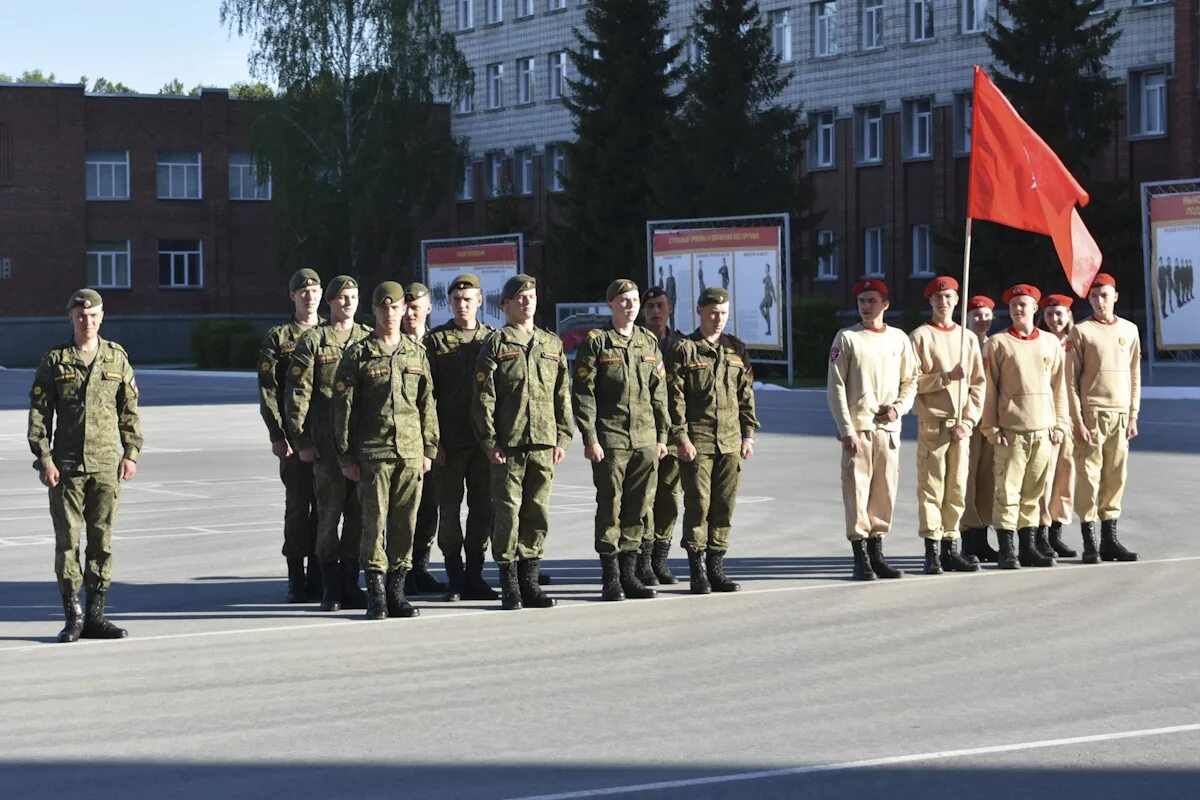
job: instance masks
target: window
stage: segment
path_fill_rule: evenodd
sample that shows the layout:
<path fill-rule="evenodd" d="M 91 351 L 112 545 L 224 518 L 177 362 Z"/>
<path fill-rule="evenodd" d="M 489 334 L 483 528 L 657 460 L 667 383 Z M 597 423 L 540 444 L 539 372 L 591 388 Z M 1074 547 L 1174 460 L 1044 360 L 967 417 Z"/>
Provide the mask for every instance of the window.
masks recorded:
<path fill-rule="evenodd" d="M 883 277 L 883 232 L 881 227 L 869 227 L 864 230 L 864 276 L 871 277 Z"/>
<path fill-rule="evenodd" d="M 694 67 L 699 65 L 703 59 L 702 50 L 702 46 L 700 38 L 694 27 L 689 27 L 687 37 L 687 58 L 688 64 Z"/>
<path fill-rule="evenodd" d="M 930 99 L 924 98 L 905 102 L 903 107 L 904 125 L 904 141 L 905 157 L 910 158 L 926 158 L 932 156 L 932 104 Z"/>
<path fill-rule="evenodd" d="M 810 143 L 810 168 L 829 168 L 835 166 L 835 124 L 833 110 L 811 114 L 810 119 L 811 132 Z"/>
<path fill-rule="evenodd" d="M 517 60 L 518 76 L 518 104 L 528 104 L 534 101 L 534 80 L 535 60 L 532 56 Z"/>
<path fill-rule="evenodd" d="M 516 180 L 518 192 L 523 195 L 533 195 L 534 189 L 533 149 L 522 149 L 515 152 Z"/>
<path fill-rule="evenodd" d="M 492 64 L 487 66 L 486 70 L 487 78 L 487 107 L 490 109 L 497 109 L 503 106 L 503 64 Z"/>
<path fill-rule="evenodd" d="M 817 235 L 817 280 L 832 280 L 837 278 L 837 263 L 836 238 L 834 230 L 818 230 Z"/>
<path fill-rule="evenodd" d="M 110 151 L 88 150 L 85 155 L 86 200 L 129 200 L 129 186 L 128 151 Z"/>
<path fill-rule="evenodd" d="M 456 112 L 460 114 L 469 114 L 474 112 L 474 84 L 464 87 L 455 107 Z"/>
<path fill-rule="evenodd" d="M 1097 4 L 1089 13 L 1091 15 L 1096 15 L 1103 14 L 1105 10 L 1105 4 L 1103 0 Z M 1082 5 L 1092 1 L 1090 0 L 1076 0 L 1077 5 Z"/>
<path fill-rule="evenodd" d="M 1161 135 L 1167 132 L 1167 89 L 1165 68 L 1131 73 L 1129 84 L 1130 110 L 1130 135 Z"/>
<path fill-rule="evenodd" d="M 956 154 L 966 154 L 971 152 L 971 129 L 973 121 L 973 96 L 969 93 L 955 94 L 953 107 L 954 119 L 954 146 Z"/>
<path fill-rule="evenodd" d="M 910 0 L 909 29 L 910 41 L 915 42 L 930 41 L 934 37 L 933 14 L 933 0 Z"/>
<path fill-rule="evenodd" d="M 505 193 L 506 185 L 504 177 L 504 163 L 505 159 L 503 153 L 492 153 L 487 156 L 488 172 L 487 171 L 488 185 L 488 192 L 491 197 L 498 197 Z"/>
<path fill-rule="evenodd" d="M 234 200 L 250 200 L 267 201 L 271 199 L 272 184 L 269 176 L 264 180 L 260 180 L 256 163 L 250 154 L 231 154 L 229 162 L 229 199 Z"/>
<path fill-rule="evenodd" d="M 194 151 L 160 151 L 158 155 L 157 168 L 157 195 L 159 199 L 201 199 L 201 153 Z"/>
<path fill-rule="evenodd" d="M 560 99 L 566 94 L 567 84 L 568 55 L 564 50 L 549 54 L 549 91 L 548 96 L 552 99 Z"/>
<path fill-rule="evenodd" d="M 566 0 L 547 0 L 548 4 L 548 11 L 556 11 L 566 9 Z"/>
<path fill-rule="evenodd" d="M 873 49 L 882 47 L 883 41 L 883 0 L 861 0 L 862 49 Z"/>
<path fill-rule="evenodd" d="M 470 200 L 474 198 L 474 162 L 468 157 L 464 165 L 462 180 L 459 189 L 458 196 L 460 200 Z"/>
<path fill-rule="evenodd" d="M 818 2 L 813 5 L 814 25 L 814 54 L 819 57 L 836 55 L 838 51 L 837 26 L 838 3 L 833 1 L 827 2 Z"/>
<path fill-rule="evenodd" d="M 473 28 L 473 0 L 457 0 L 457 28 L 461 31 L 469 30 Z"/>
<path fill-rule="evenodd" d="M 159 285 L 163 288 L 199 288 L 203 287 L 202 241 L 193 239 L 191 240 L 160 240 L 158 253 Z"/>
<path fill-rule="evenodd" d="M 1162 4 L 1167 2 L 1169 0 L 1133 0 L 1133 6 L 1149 6 Z"/>
<path fill-rule="evenodd" d="M 988 0 L 959 0 L 961 5 L 962 29 L 963 33 L 978 33 L 983 31 L 986 25 Z"/>
<path fill-rule="evenodd" d="M 924 276 L 933 275 L 931 226 L 926 224 L 912 225 L 912 276 Z"/>
<path fill-rule="evenodd" d="M 486 11 L 486 24 L 497 24 L 503 21 L 503 0 L 484 0 Z"/>
<path fill-rule="evenodd" d="M 89 241 L 87 245 L 87 286 L 94 288 L 130 288 L 130 244 L 128 240 L 123 241 Z"/>
<path fill-rule="evenodd" d="M 770 12 L 769 19 L 772 35 L 772 52 L 780 61 L 786 63 L 792 61 L 792 37 L 790 13 L 788 10 Z"/>
<path fill-rule="evenodd" d="M 516 0 L 516 17 L 521 18 L 531 16 L 534 14 L 534 0 Z"/>
<path fill-rule="evenodd" d="M 562 144 L 547 144 L 546 149 L 546 161 L 549 167 L 549 190 L 553 192 L 562 192 L 565 188 L 564 178 L 566 169 L 565 158 L 565 151 Z"/>
<path fill-rule="evenodd" d="M 856 156 L 857 162 L 861 164 L 880 163 L 883 157 L 883 134 L 882 107 L 878 104 L 856 108 L 854 120 L 855 124 Z"/>

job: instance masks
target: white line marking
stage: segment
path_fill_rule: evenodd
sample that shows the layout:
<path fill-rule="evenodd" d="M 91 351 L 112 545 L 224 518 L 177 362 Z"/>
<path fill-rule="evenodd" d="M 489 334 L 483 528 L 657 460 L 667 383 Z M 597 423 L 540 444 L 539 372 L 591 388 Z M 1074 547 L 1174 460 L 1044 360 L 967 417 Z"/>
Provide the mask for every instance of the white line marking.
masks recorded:
<path fill-rule="evenodd" d="M 918 762 L 1015 752 L 1195 732 L 1200 731 L 1200 723 L 1125 731 L 1101 734 L 915 754 L 801 767 L 786 768 L 667 781 L 538 795 L 527 795 L 509 800 L 579 800 L 583 798 L 604 797 L 718 784 L 739 782 L 900 765 Z"/>

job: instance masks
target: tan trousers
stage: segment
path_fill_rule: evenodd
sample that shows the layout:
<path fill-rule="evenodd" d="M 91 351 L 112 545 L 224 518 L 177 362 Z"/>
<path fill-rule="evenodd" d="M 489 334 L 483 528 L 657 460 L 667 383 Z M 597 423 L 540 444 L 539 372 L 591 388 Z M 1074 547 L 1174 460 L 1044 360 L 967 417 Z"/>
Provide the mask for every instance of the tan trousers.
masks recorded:
<path fill-rule="evenodd" d="M 945 420 L 918 422 L 917 493 L 919 520 L 919 536 L 934 540 L 959 538 L 959 525 L 963 516 L 970 455 L 970 438 L 955 439 L 953 426 L 948 427 Z"/>
<path fill-rule="evenodd" d="M 970 438 L 970 451 L 967 482 L 964 494 L 965 505 L 960 529 L 987 528 L 993 521 L 993 506 L 995 490 L 994 448 L 976 427 Z"/>
<path fill-rule="evenodd" d="M 1095 412 L 1095 418 L 1089 426 L 1091 441 L 1086 443 L 1076 440 L 1074 449 L 1077 478 L 1075 489 L 1077 512 L 1081 521 L 1114 520 L 1120 517 L 1122 499 L 1127 477 L 1128 443 L 1128 414 L 1116 412 Z"/>
<path fill-rule="evenodd" d="M 1001 431 L 1008 441 L 1007 446 L 994 446 L 994 463 L 995 485 L 993 525 L 1000 531 L 1039 526 L 1041 515 L 1041 505 L 1051 464 L 1051 451 L 1050 430 L 1025 432 Z"/>
<path fill-rule="evenodd" d="M 843 448 L 841 466 L 843 503 L 845 513 L 847 538 L 852 541 L 872 536 L 882 536 L 890 531 L 898 483 L 898 455 L 900 434 L 881 430 L 859 432 L 860 439 L 866 444 L 857 455 L 852 455 Z"/>
<path fill-rule="evenodd" d="M 1053 522 L 1067 524 L 1071 522 L 1074 508 L 1073 499 L 1076 480 L 1076 474 L 1072 439 L 1068 435 L 1060 445 L 1051 445 L 1051 467 L 1042 504 L 1040 519 L 1041 525 L 1049 525 Z"/>

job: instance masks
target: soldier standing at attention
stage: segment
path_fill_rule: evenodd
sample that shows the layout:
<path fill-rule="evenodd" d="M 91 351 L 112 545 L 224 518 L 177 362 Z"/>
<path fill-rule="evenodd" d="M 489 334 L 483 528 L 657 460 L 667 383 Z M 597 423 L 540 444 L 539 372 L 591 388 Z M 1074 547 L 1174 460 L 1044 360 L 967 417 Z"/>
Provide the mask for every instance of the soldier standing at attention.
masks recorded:
<path fill-rule="evenodd" d="M 532 277 L 519 273 L 504 283 L 501 303 L 507 324 L 487 337 L 477 359 L 475 379 L 477 386 L 472 412 L 475 434 L 490 463 L 493 509 L 492 548 L 501 576 L 502 607 L 507 610 L 553 607 L 557 603 L 539 588 L 539 570 L 549 523 L 549 505 L 555 466 L 561 462 L 572 437 L 572 417 L 565 355 L 559 338 L 533 325 L 537 305 L 536 282 Z"/>
<path fill-rule="evenodd" d="M 1126 482 L 1129 441 L 1138 435 L 1137 419 L 1140 406 L 1140 346 L 1138 329 L 1134 324 L 1115 315 L 1115 303 L 1118 298 L 1115 279 L 1109 274 L 1099 273 L 1087 293 L 1094 315 L 1075 327 L 1070 336 L 1067 357 L 1070 413 L 1073 420 L 1077 477 L 1075 500 L 1081 523 L 1084 550 L 1082 558 L 1085 563 L 1104 561 L 1136 561 L 1138 556 L 1124 547 L 1117 537 L 1117 523 Z M 1095 523 L 1098 518 L 1102 527 L 1099 551 L 1095 545 Z"/>
<path fill-rule="evenodd" d="M 672 537 L 677 520 L 681 491 L 679 459 L 668 449 L 667 455 L 659 460 L 654 495 L 646 523 L 646 538 L 642 544 L 638 572 L 644 584 L 652 574 L 658 584 L 673 585 L 678 582 L 668 565 Z M 663 286 L 653 286 L 646 291 L 642 308 L 645 325 L 657 339 L 659 350 L 665 357 L 684 336 L 668 324 L 674 312 L 669 296 Z M 648 559 L 650 563 L 650 572 L 644 566 Z"/>
<path fill-rule="evenodd" d="M 1062 348 L 1054 337 L 1042 336 L 1033 323 L 1041 290 L 1025 283 L 1010 287 L 1002 297 L 1009 306 L 1012 323 L 1006 332 L 990 339 L 985 348 L 984 357 L 988 378 L 981 429 L 995 447 L 995 473 L 994 521 L 1000 546 L 999 567 L 1014 570 L 1022 566 L 1054 567 L 1055 560 L 1037 550 L 1035 542 L 1042 500 L 1051 462 L 1052 446 L 1061 442 L 1068 423 Z M 1014 528 L 1020 538 L 1019 553 L 1014 549 Z"/>
<path fill-rule="evenodd" d="M 585 457 L 591 462 L 596 495 L 595 546 L 601 562 L 603 576 L 602 599 L 610 601 L 654 598 L 657 591 L 645 585 L 638 574 L 639 558 L 645 539 L 645 519 L 653 499 L 658 461 L 665 455 L 669 421 L 666 400 L 665 370 L 655 335 L 635 324 L 641 303 L 638 286 L 629 279 L 617 279 L 607 288 L 606 299 L 612 314 L 610 326 L 591 330 L 576 354 L 571 406 L 583 440 Z"/>
<path fill-rule="evenodd" d="M 929 282 L 923 292 L 932 309 L 931 321 L 914 330 L 910 337 L 918 369 L 915 406 L 918 420 L 917 485 L 920 536 L 925 540 L 925 574 L 941 574 L 943 570 L 969 572 L 979 570 L 977 560 L 965 560 L 959 553 L 959 527 L 964 509 L 971 432 L 977 427 L 981 416 L 985 380 L 978 341 L 974 335 L 963 336 L 963 330 L 953 322 L 953 314 L 958 302 L 958 281 L 952 277 L 942 276 Z"/>
<path fill-rule="evenodd" d="M 900 329 L 886 325 L 884 315 L 890 304 L 886 283 L 876 279 L 859 280 L 854 287 L 861 322 L 838 332 L 831 348 L 827 385 L 827 399 L 842 446 L 841 474 L 847 536 L 853 548 L 855 581 L 902 577 L 904 573 L 888 564 L 883 553 L 883 539 L 890 530 L 895 503 L 898 476 L 901 417 L 912 408 L 916 391 L 917 364 L 909 339 Z"/>
<path fill-rule="evenodd" d="M 723 288 L 710 287 L 701 292 L 696 304 L 701 326 L 676 344 L 668 356 L 668 398 L 673 435 L 680 461 L 684 500 L 683 545 L 688 554 L 691 593 L 736 592 L 741 586 L 726 576 L 724 566 L 743 461 L 754 456 L 754 431 L 761 425 L 756 418 L 752 368 L 746 347 L 740 339 L 723 332 L 729 318 L 729 295 Z"/>
<path fill-rule="evenodd" d="M 332 424 L 336 454 L 346 479 L 358 482 L 364 523 L 359 556 L 367 577 L 367 619 L 418 616 L 418 611 L 405 598 L 404 579 L 412 563 L 413 539 L 422 484 L 438 446 L 438 427 L 425 348 L 400 329 L 404 310 L 404 288 L 388 280 L 377 287 L 372 296 L 376 324 L 373 334 L 348 349 L 340 362 L 334 383 Z"/>
<path fill-rule="evenodd" d="M 301 337 L 294 350 L 285 386 L 285 421 L 289 440 L 295 443 L 296 453 L 301 463 L 312 465 L 318 515 L 316 552 L 321 568 L 323 588 L 321 610 L 366 609 L 366 597 L 358 585 L 362 514 L 357 484 L 346 479 L 337 458 L 332 429 L 332 399 L 336 370 L 345 351 L 371 334 L 371 329 L 354 321 L 359 302 L 359 288 L 355 278 L 339 274 L 326 285 L 324 296 L 330 311 L 330 323 L 310 329 Z M 343 525 L 339 540 L 339 522 Z"/>
<path fill-rule="evenodd" d="M 1072 559 L 1078 554 L 1062 541 L 1062 527 L 1070 523 L 1073 513 L 1073 495 L 1075 488 L 1075 472 L 1072 436 L 1065 432 L 1062 442 L 1052 448 L 1050 469 L 1042 502 L 1040 524 L 1035 542 L 1037 549 L 1045 555 Z M 1074 325 L 1071 309 L 1074 298 L 1061 294 L 1048 294 L 1039 303 L 1043 329 L 1057 338 L 1064 349 L 1064 364 L 1066 364 L 1069 335 Z"/>
<path fill-rule="evenodd" d="M 284 389 L 287 371 L 297 342 L 304 333 L 322 322 L 317 314 L 322 292 L 319 275 L 313 269 L 302 269 L 293 274 L 289 282 L 289 290 L 294 309 L 292 321 L 269 329 L 262 343 L 258 364 L 260 411 L 268 430 L 273 454 L 279 459 L 280 478 L 285 488 L 284 539 L 282 553 L 287 561 L 288 577 L 287 601 L 294 604 L 321 598 L 320 573 L 315 555 L 317 515 L 312 464 L 300 461 L 287 437 L 284 419 Z M 306 577 L 305 558 L 309 560 Z"/>
<path fill-rule="evenodd" d="M 496 600 L 498 596 L 483 579 L 483 569 L 491 528 L 492 516 L 488 460 L 480 448 L 469 423 L 472 397 L 475 390 L 475 366 L 482 344 L 494 329 L 476 318 L 483 299 L 477 275 L 467 273 L 454 277 L 449 287 L 449 302 L 453 318 L 429 333 L 426 342 L 440 427 L 440 444 L 433 471 L 439 513 L 438 544 L 443 554 L 448 580 L 446 600 Z M 465 532 L 459 517 L 464 495 L 464 485 L 468 512 Z"/>
<path fill-rule="evenodd" d="M 143 441 L 140 429 L 137 386 L 126 352 L 119 344 L 101 339 L 98 334 L 104 315 L 102 297 L 92 289 L 80 289 L 71 296 L 66 307 L 73 332 L 72 340 L 48 351 L 41 360 L 31 388 L 27 435 L 41 483 L 49 488 L 49 503 L 55 535 L 55 569 L 66 621 L 57 641 L 73 642 L 81 638 L 111 639 L 124 638 L 128 633 L 105 617 L 105 603 L 111 580 L 112 556 L 111 541 L 119 504 L 120 481 L 133 479 Z M 86 528 L 85 565 L 81 572 L 79 552 L 81 533 Z M 86 591 L 86 615 L 79 605 L 78 594 L 81 584 Z"/>
<path fill-rule="evenodd" d="M 987 532 L 992 520 L 992 506 L 994 498 L 994 452 L 991 444 L 982 433 L 979 426 L 975 426 L 971 433 L 969 449 L 970 454 L 963 516 L 961 524 L 962 534 L 962 555 L 965 559 L 993 563 L 997 562 L 998 554 L 988 543 Z M 983 353 L 994 318 L 994 301 L 987 296 L 975 295 L 968 302 L 966 312 L 966 323 L 968 330 L 976 336 L 981 354 Z"/>

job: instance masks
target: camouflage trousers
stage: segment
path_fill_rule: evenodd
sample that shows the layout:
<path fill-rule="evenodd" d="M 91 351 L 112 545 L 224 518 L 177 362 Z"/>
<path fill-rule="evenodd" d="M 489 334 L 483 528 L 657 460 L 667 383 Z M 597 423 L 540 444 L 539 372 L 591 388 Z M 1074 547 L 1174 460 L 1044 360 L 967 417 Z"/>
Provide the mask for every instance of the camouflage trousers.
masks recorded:
<path fill-rule="evenodd" d="M 549 524 L 548 518 L 553 478 L 553 447 L 533 447 L 508 450 L 505 464 L 491 465 L 491 493 L 494 511 L 492 534 L 493 557 L 498 564 L 505 564 L 520 560 L 541 559 Z"/>
<path fill-rule="evenodd" d="M 414 553 L 427 553 L 431 551 L 433 543 L 437 536 L 439 511 L 436 496 L 436 483 L 438 479 L 436 473 L 439 468 L 435 464 L 424 479 L 419 501 L 414 534 Z"/>
<path fill-rule="evenodd" d="M 49 504 L 55 535 L 55 571 L 61 589 L 75 594 L 84 584 L 89 589 L 105 590 L 110 586 L 112 561 L 111 540 L 119 505 L 120 487 L 116 467 L 102 472 L 68 474 L 67 470 L 62 470 L 59 484 L 49 490 Z M 81 534 L 86 529 L 85 563 L 81 572 L 79 549 Z"/>
<path fill-rule="evenodd" d="M 741 463 L 740 453 L 698 454 L 694 461 L 680 463 L 684 504 L 682 546 L 690 552 L 702 552 L 708 549 L 723 551 L 728 549 L 732 520 L 738 488 L 740 483 Z"/>
<path fill-rule="evenodd" d="M 321 562 L 357 562 L 362 532 L 362 507 L 357 483 L 346 478 L 342 472 L 336 459 L 328 457 L 317 460 L 313 466 L 315 495 L 317 499 L 318 527 L 315 553 Z"/>
<path fill-rule="evenodd" d="M 359 552 L 360 565 L 365 570 L 386 571 L 411 567 L 417 508 L 424 479 L 420 458 L 409 460 L 402 459 L 362 462 L 359 493 L 362 510 L 362 534 Z"/>
<path fill-rule="evenodd" d="M 670 542 L 678 519 L 681 490 L 681 481 L 680 462 L 676 456 L 669 455 L 658 461 L 656 482 L 656 486 L 646 521 L 645 535 L 647 539 L 661 540 Z"/>
<path fill-rule="evenodd" d="M 486 456 L 479 447 L 445 450 L 445 463 L 434 468 L 436 473 L 435 484 L 439 508 L 438 546 L 444 554 L 477 554 L 482 558 L 486 553 L 493 517 L 489 479 L 489 463 Z M 468 510 L 465 531 L 459 514 L 465 494 Z"/>
<path fill-rule="evenodd" d="M 656 479 L 657 447 L 652 446 L 636 449 L 605 449 L 604 460 L 592 464 L 593 481 L 596 489 L 595 546 L 596 552 L 602 555 L 638 549 L 645 535 L 645 521 L 653 495 Z"/>
<path fill-rule="evenodd" d="M 280 460 L 280 477 L 285 489 L 284 540 L 281 554 L 286 558 L 302 558 L 314 555 L 316 545 L 318 522 L 314 484 L 313 465 L 304 463 L 294 454 L 288 458 Z"/>

